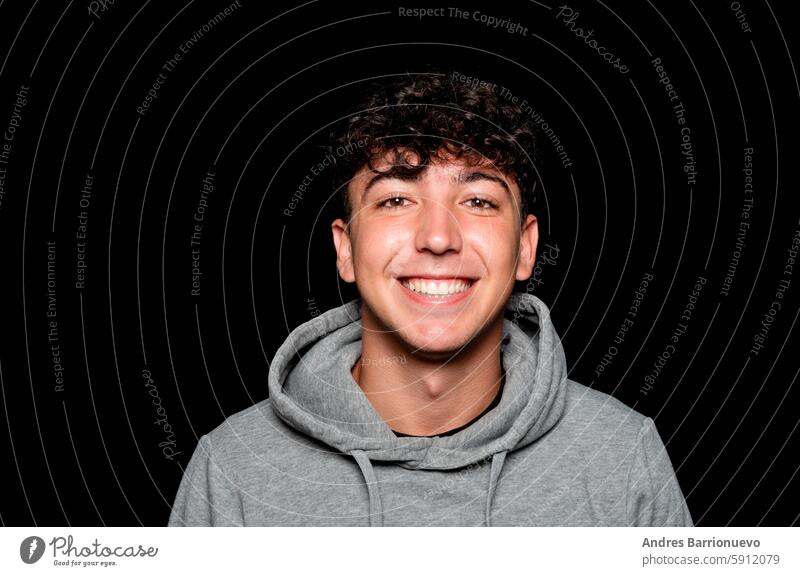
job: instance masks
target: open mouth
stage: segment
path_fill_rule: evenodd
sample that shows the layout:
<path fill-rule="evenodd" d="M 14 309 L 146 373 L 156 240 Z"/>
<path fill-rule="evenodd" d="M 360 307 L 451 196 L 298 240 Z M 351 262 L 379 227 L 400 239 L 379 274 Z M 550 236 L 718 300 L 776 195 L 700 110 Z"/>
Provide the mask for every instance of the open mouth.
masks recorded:
<path fill-rule="evenodd" d="M 399 283 L 405 288 L 408 294 L 418 301 L 431 302 L 453 302 L 461 299 L 467 295 L 476 281 L 468 278 L 434 278 L 412 277 L 406 277 L 402 278 L 398 278 Z"/>

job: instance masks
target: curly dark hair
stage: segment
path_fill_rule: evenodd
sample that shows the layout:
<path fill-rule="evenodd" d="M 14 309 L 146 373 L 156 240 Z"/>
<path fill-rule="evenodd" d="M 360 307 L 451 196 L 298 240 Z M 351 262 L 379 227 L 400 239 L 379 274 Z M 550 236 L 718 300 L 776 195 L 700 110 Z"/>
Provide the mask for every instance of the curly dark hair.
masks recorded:
<path fill-rule="evenodd" d="M 516 182 L 522 193 L 520 209 L 521 223 L 530 210 L 538 180 L 539 155 L 537 131 L 529 115 L 502 95 L 501 86 L 453 71 L 438 71 L 403 75 L 375 85 L 363 100 L 355 104 L 339 131 L 331 133 L 327 150 L 329 157 L 333 158 L 333 186 L 340 194 L 344 219 L 349 222 L 352 214 L 348 191 L 348 183 L 363 166 L 374 169 L 374 161 L 391 155 L 392 171 L 412 176 L 424 170 L 428 164 L 445 156 L 475 165 L 487 162 Z"/>

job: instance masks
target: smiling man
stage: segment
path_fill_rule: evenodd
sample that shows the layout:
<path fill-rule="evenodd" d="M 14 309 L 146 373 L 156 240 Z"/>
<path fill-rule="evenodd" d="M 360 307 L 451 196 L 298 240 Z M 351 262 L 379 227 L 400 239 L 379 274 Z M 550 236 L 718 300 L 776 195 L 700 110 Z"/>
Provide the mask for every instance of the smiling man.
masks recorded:
<path fill-rule="evenodd" d="M 350 184 L 350 196 L 358 211 L 349 225 L 339 218 L 332 225 L 340 275 L 347 282 L 356 282 L 362 298 L 362 358 L 407 357 L 409 362 L 380 365 L 370 362 L 357 362 L 353 368 L 353 376 L 383 419 L 396 431 L 412 435 L 434 435 L 464 424 L 480 413 L 498 394 L 502 372 L 498 347 L 502 334 L 504 308 L 516 281 L 529 278 L 534 262 L 538 237 L 536 217 L 528 214 L 522 227 L 519 222 L 520 187 L 482 158 L 458 158 L 447 152 L 420 165 L 421 153 L 402 149 L 377 162 L 373 168 L 363 167 Z"/>
<path fill-rule="evenodd" d="M 337 155 L 335 185 L 342 195 L 342 216 L 331 223 L 340 278 L 356 285 L 360 297 L 296 327 L 276 354 L 269 372 L 269 398 L 233 416 L 200 440 L 177 494 L 169 525 L 343 525 L 689 526 L 693 523 L 665 448 L 652 420 L 608 396 L 568 379 L 565 355 L 545 304 L 532 294 L 514 292 L 515 282 L 529 279 L 536 261 L 538 222 L 530 210 L 536 185 L 536 132 L 528 115 L 499 96 L 494 84 L 461 81 L 461 74 L 404 75 L 375 87 L 331 139 L 331 150 L 346 149 L 348 154 Z"/>

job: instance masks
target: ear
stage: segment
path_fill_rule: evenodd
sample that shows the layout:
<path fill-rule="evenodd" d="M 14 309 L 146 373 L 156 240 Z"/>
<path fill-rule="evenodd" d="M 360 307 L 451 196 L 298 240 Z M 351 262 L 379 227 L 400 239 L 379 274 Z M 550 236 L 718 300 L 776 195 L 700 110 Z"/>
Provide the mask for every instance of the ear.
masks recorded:
<path fill-rule="evenodd" d="M 344 222 L 340 217 L 331 223 L 331 226 L 335 247 L 337 254 L 337 266 L 340 276 L 345 282 L 352 283 L 355 281 L 355 276 L 352 258 L 352 245 L 349 230 L 349 225 Z"/>
<path fill-rule="evenodd" d="M 538 241 L 538 222 L 535 216 L 528 214 L 521 230 L 519 252 L 516 273 L 516 280 L 520 281 L 524 281 L 530 278 L 535 264 Z"/>

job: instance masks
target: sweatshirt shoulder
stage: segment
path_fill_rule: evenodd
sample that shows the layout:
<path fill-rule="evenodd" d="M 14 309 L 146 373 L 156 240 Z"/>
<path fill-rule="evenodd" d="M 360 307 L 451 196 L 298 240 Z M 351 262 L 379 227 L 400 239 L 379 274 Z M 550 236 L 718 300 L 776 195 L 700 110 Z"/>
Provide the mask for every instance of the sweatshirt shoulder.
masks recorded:
<path fill-rule="evenodd" d="M 566 401 L 562 426 L 579 429 L 584 434 L 589 433 L 599 438 L 607 439 L 611 434 L 617 441 L 634 443 L 650 419 L 621 401 L 608 394 L 568 379 L 566 383 L 567 388 Z"/>
<path fill-rule="evenodd" d="M 608 525 L 669 526 L 692 526 L 692 520 L 679 486 L 666 449 L 653 420 L 610 395 L 567 379 L 566 401 L 562 417 L 556 429 L 558 444 L 568 446 L 573 468 L 580 470 L 586 484 L 593 487 L 593 493 L 596 497 L 595 508 L 600 511 Z"/>
<path fill-rule="evenodd" d="M 295 433 L 283 423 L 273 410 L 271 400 L 267 398 L 249 407 L 231 415 L 215 428 L 207 434 L 214 452 L 220 455 L 224 455 L 226 459 L 251 458 L 255 455 L 263 454 L 267 449 L 273 450 L 285 442 L 290 442 Z"/>
<path fill-rule="evenodd" d="M 269 397 L 251 406 L 229 416 L 208 434 L 212 440 L 217 440 L 224 441 L 232 434 L 251 434 L 257 430 L 261 429 L 272 414 L 272 410 Z"/>

